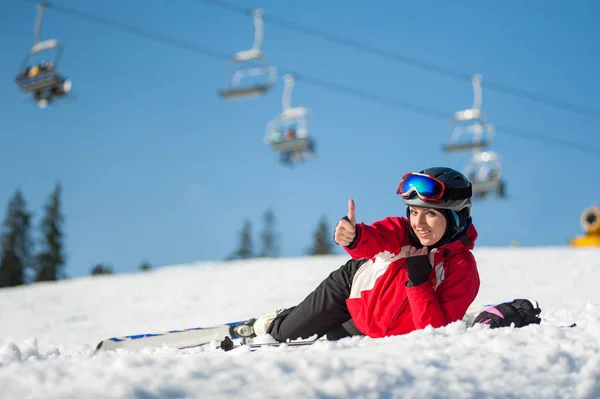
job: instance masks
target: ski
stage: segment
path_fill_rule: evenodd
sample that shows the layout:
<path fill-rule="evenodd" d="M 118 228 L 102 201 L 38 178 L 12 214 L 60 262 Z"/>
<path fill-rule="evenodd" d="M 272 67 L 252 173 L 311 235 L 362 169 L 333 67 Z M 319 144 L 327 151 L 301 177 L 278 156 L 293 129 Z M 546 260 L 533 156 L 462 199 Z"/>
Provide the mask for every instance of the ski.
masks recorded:
<path fill-rule="evenodd" d="M 251 319 L 240 321 L 227 323 L 206 327 L 199 327 L 155 333 L 121 336 L 104 339 L 97 344 L 95 349 L 95 353 L 120 349 L 124 349 L 134 351 L 138 351 L 149 347 L 153 348 L 168 347 L 183 349 L 196 347 L 208 344 L 212 341 L 216 341 L 220 342 L 226 337 L 237 339 L 246 340 L 254 336 L 254 331 L 252 327 L 255 319 Z"/>
<path fill-rule="evenodd" d="M 229 337 L 225 337 L 223 341 L 221 341 L 219 347 L 225 351 L 229 351 L 241 347 L 248 347 L 252 351 L 262 347 L 279 347 L 283 345 L 291 347 L 296 347 L 312 345 L 316 342 L 320 341 L 324 341 L 324 339 L 319 339 L 303 341 L 279 342 L 255 343 L 241 343 L 237 346 Z"/>

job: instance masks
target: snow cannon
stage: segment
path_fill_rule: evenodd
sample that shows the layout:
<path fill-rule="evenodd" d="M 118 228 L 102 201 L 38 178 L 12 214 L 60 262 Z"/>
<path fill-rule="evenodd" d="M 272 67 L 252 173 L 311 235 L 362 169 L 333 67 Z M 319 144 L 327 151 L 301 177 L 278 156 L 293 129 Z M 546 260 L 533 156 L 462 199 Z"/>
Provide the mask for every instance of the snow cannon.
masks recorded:
<path fill-rule="evenodd" d="M 584 210 L 581 215 L 580 222 L 585 234 L 586 235 L 578 236 L 570 241 L 570 245 L 578 247 L 600 246 L 600 207 L 593 205 Z"/>

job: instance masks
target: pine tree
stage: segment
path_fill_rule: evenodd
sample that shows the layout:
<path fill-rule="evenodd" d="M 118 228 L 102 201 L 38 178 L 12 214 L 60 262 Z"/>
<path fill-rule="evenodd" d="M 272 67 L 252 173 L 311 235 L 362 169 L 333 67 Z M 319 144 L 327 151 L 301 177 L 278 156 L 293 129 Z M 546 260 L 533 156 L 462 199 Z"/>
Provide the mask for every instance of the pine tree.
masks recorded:
<path fill-rule="evenodd" d="M 151 268 L 151 264 L 147 261 L 144 261 L 140 264 L 139 269 L 141 271 L 150 271 L 152 267 Z"/>
<path fill-rule="evenodd" d="M 333 253 L 333 248 L 332 233 L 330 230 L 325 216 L 322 216 L 313 235 L 313 244 L 312 248 L 307 253 L 312 256 L 317 255 L 324 255 Z"/>
<path fill-rule="evenodd" d="M 15 194 L 9 203 L 6 217 L 4 223 L 4 231 L 1 238 L 1 244 L 2 254 L 0 258 L 0 287 L 7 287 L 21 285 L 26 283 L 26 277 L 27 273 L 31 267 L 33 244 L 30 235 L 31 214 L 26 209 L 26 203 L 21 191 L 17 190 Z"/>
<path fill-rule="evenodd" d="M 99 275 L 108 275 L 113 274 L 113 270 L 111 266 L 110 265 L 106 265 L 102 263 L 97 263 L 92 269 L 91 274 L 92 276 Z"/>
<path fill-rule="evenodd" d="M 251 230 L 251 224 L 250 220 L 246 219 L 244 223 L 243 227 L 240 233 L 240 244 L 237 250 L 233 251 L 235 252 L 227 258 L 228 260 L 239 259 L 248 259 L 253 257 L 253 250 Z"/>
<path fill-rule="evenodd" d="M 264 225 L 264 229 L 261 235 L 262 248 L 258 256 L 261 257 L 278 257 L 277 234 L 274 227 L 276 220 L 274 213 L 270 208 L 264 213 L 263 217 Z"/>
<path fill-rule="evenodd" d="M 60 197 L 62 189 L 60 183 L 57 183 L 48 203 L 45 205 L 45 214 L 41 222 L 40 229 L 43 235 L 42 250 L 36 257 L 36 272 L 35 281 L 54 281 L 65 277 L 63 270 L 65 259 L 62 238 L 63 238 L 62 225 L 64 218 L 60 211 L 61 205 L 61 201 Z"/>

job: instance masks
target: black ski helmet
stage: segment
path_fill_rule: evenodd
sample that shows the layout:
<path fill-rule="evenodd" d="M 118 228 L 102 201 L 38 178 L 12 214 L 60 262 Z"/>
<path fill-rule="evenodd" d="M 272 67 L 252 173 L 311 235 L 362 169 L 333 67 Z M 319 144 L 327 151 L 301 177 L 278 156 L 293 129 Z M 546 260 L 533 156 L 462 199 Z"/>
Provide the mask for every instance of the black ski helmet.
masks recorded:
<path fill-rule="evenodd" d="M 407 217 L 410 218 L 409 206 L 419 206 L 437 209 L 445 216 L 447 224 L 446 231 L 442 238 L 437 244 L 432 247 L 437 247 L 453 240 L 471 223 L 470 213 L 471 209 L 472 186 L 468 179 L 461 173 L 451 168 L 445 167 L 431 167 L 418 172 L 433 177 L 441 181 L 446 187 L 444 195 L 441 201 L 431 202 L 423 200 L 415 193 L 406 198 L 403 197 L 403 203 L 407 205 Z M 411 227 L 410 232 L 415 241 L 419 242 Z"/>

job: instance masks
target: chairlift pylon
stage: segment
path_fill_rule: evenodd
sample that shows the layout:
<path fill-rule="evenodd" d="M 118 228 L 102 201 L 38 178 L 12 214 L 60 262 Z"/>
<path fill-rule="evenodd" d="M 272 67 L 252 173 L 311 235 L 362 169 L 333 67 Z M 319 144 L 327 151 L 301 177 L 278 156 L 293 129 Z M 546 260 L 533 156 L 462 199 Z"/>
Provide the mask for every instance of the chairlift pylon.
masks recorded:
<path fill-rule="evenodd" d="M 482 103 L 482 91 L 481 84 L 482 76 L 477 74 L 472 77 L 472 84 L 474 92 L 474 101 L 471 108 L 466 109 L 455 112 L 450 122 L 450 134 L 449 141 L 443 146 L 444 152 L 454 152 L 468 150 L 480 149 L 489 146 L 494 133 L 494 125 L 487 121 L 485 115 L 481 109 Z M 465 139 L 461 138 L 464 136 L 468 137 Z"/>
<path fill-rule="evenodd" d="M 264 26 L 262 18 L 263 14 L 263 9 L 256 9 L 253 13 L 255 31 L 254 42 L 251 49 L 237 52 L 232 58 L 229 68 L 229 84 L 228 88 L 218 92 L 219 96 L 224 99 L 235 99 L 245 97 L 252 97 L 264 94 L 275 84 L 276 78 L 276 68 L 268 63 L 266 55 L 261 50 L 263 40 Z M 267 79 L 265 83 L 250 85 L 242 85 L 242 80 L 248 77 L 256 77 L 266 75 Z"/>
<path fill-rule="evenodd" d="M 506 198 L 506 184 L 502 176 L 502 166 L 499 155 L 495 152 L 491 151 L 482 151 L 476 150 L 465 169 L 465 174 L 472 184 L 473 198 L 483 198 L 490 194 L 495 193 L 500 198 Z"/>
<path fill-rule="evenodd" d="M 62 46 L 57 39 L 48 39 L 42 41 L 40 33 L 43 14 L 46 4 L 43 2 L 37 4 L 37 13 L 34 28 L 34 44 L 23 60 L 19 71 L 15 78 L 20 90 L 24 93 L 33 93 L 33 97 L 40 108 L 45 108 L 53 101 L 55 97 L 62 97 L 71 91 L 72 84 L 70 80 L 57 73 L 58 63 L 62 54 Z M 31 66 L 29 62 L 31 58 L 45 50 L 56 50 L 53 61 L 43 61 L 35 65 Z"/>
<path fill-rule="evenodd" d="M 280 154 L 280 163 L 289 165 L 299 162 L 306 161 L 315 157 L 315 144 L 309 133 L 309 112 L 307 108 L 303 107 L 292 107 L 291 103 L 292 91 L 295 81 L 294 76 L 287 73 L 284 77 L 284 90 L 282 102 L 282 112 L 273 120 L 267 124 L 267 133 L 264 139 L 265 143 L 271 146 L 274 151 Z"/>

